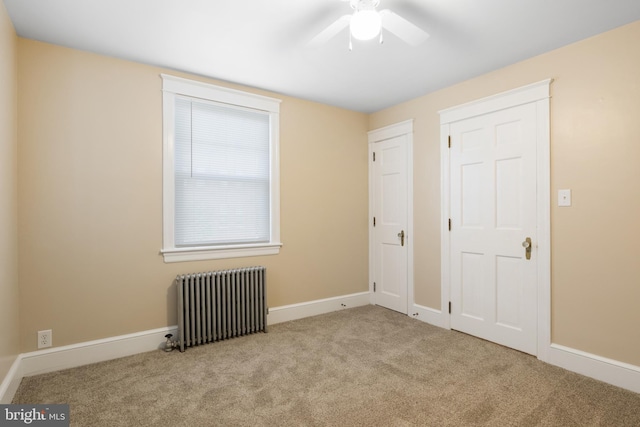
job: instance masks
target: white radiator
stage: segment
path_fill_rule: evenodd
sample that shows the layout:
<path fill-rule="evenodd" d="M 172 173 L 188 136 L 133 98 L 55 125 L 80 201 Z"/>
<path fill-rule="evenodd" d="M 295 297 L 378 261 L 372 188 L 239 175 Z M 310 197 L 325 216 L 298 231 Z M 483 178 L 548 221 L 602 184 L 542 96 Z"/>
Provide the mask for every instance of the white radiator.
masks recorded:
<path fill-rule="evenodd" d="M 263 331 L 267 333 L 266 274 L 266 267 L 249 267 L 245 268 L 181 275 L 177 276 L 178 342 L 181 353 L 188 347 L 194 346 Z"/>

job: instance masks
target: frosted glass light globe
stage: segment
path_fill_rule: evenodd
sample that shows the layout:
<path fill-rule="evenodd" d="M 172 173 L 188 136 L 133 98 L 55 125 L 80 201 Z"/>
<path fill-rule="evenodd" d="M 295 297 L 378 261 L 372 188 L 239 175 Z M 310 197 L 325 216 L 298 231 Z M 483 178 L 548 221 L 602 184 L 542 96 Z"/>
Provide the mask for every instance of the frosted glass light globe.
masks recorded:
<path fill-rule="evenodd" d="M 360 10 L 353 14 L 350 23 L 350 30 L 353 37 L 359 40 L 371 40 L 379 34 L 382 25 L 381 18 L 377 11 L 373 10 Z"/>

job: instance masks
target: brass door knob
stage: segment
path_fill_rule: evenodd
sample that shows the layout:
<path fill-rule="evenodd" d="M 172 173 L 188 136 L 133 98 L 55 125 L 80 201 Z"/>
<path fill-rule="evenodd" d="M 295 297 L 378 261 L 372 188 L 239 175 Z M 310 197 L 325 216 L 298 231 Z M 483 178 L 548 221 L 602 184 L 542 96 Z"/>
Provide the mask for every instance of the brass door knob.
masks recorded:
<path fill-rule="evenodd" d="M 525 256 L 527 260 L 530 260 L 531 256 L 531 247 L 532 249 L 531 239 L 532 238 L 528 237 L 522 242 L 522 246 L 525 248 Z"/>

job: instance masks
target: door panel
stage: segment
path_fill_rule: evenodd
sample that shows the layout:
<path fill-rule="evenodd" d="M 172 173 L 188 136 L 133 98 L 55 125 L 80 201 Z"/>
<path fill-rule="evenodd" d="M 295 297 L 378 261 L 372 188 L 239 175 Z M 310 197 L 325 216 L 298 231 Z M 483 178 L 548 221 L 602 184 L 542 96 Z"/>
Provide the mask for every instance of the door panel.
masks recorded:
<path fill-rule="evenodd" d="M 484 320 L 484 290 L 486 286 L 485 282 L 484 261 L 484 254 L 463 252 L 461 255 L 462 281 L 461 315 L 479 320 Z"/>
<path fill-rule="evenodd" d="M 451 235 L 451 327 L 532 354 L 536 353 L 537 331 L 536 264 L 535 249 L 530 260 L 526 259 L 522 242 L 528 237 L 536 242 L 536 106 L 528 104 L 452 123 L 450 129 L 451 140 L 450 161 L 450 203 L 452 226 Z"/>

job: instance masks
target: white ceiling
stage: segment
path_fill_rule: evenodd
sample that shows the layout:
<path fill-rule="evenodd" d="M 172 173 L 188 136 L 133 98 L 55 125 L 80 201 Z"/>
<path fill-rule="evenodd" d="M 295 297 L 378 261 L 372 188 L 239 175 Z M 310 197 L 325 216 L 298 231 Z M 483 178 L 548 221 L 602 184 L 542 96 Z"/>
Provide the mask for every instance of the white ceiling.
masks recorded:
<path fill-rule="evenodd" d="M 384 45 L 374 41 L 354 43 L 353 51 L 348 50 L 348 29 L 320 48 L 308 48 L 305 43 L 340 16 L 352 12 L 349 3 L 335 0 L 3 0 L 19 36 L 111 56 L 193 73 L 363 112 L 373 112 L 602 32 L 640 19 L 640 0 L 381 0 L 379 9 L 390 9 L 427 31 L 431 37 L 419 47 L 408 46 L 391 34 L 385 34 Z"/>

